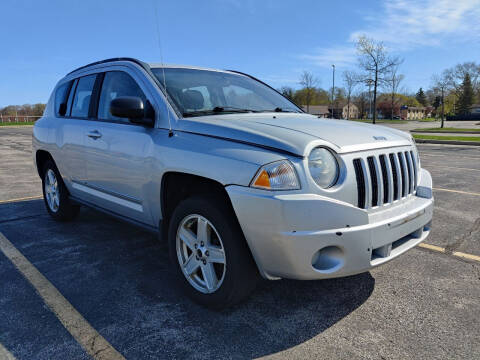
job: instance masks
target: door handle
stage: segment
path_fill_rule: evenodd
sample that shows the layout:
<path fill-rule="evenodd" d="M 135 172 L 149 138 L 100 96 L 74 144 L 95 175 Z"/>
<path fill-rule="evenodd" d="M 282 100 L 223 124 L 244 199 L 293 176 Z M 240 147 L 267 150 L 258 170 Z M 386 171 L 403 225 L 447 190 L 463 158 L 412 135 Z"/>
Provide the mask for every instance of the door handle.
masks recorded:
<path fill-rule="evenodd" d="M 99 131 L 95 130 L 90 132 L 86 135 L 89 137 L 95 140 L 102 137 L 102 135 Z"/>

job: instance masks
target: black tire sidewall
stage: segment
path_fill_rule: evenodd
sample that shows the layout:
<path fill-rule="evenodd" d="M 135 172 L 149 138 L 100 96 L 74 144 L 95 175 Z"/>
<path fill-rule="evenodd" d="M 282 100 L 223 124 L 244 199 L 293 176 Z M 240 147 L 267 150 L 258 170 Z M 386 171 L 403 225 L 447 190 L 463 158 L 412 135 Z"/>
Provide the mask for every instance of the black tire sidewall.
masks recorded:
<path fill-rule="evenodd" d="M 241 300 L 252 291 L 255 286 L 258 273 L 243 235 L 234 214 L 222 200 L 214 197 L 202 196 L 196 196 L 182 201 L 177 207 L 171 217 L 168 233 L 169 252 L 174 271 L 179 280 L 181 288 L 191 298 L 198 303 L 213 309 L 221 309 Z M 201 215 L 211 222 L 219 234 L 223 243 L 226 259 L 226 271 L 224 279 L 220 287 L 214 293 L 206 294 L 195 289 L 188 281 L 181 270 L 176 251 L 176 238 L 178 227 L 183 219 L 192 214 Z"/>

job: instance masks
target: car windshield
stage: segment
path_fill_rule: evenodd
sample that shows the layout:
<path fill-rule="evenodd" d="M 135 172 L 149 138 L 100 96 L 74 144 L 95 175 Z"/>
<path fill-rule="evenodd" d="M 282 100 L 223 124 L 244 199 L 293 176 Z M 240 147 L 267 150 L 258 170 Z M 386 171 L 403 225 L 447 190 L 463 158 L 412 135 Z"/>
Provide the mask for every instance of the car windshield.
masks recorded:
<path fill-rule="evenodd" d="M 267 112 L 301 112 L 297 106 L 275 91 L 262 83 L 244 75 L 218 71 L 178 68 L 152 68 L 153 73 L 162 85 L 164 84 L 163 71 L 165 75 L 166 91 L 184 117 L 188 117 L 232 113 Z"/>

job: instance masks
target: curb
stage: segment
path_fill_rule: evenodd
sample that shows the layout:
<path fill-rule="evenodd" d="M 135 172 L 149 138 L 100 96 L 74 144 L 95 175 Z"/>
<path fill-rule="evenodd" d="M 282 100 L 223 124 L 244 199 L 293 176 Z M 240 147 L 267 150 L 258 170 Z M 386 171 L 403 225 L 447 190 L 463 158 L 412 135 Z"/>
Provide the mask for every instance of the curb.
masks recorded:
<path fill-rule="evenodd" d="M 35 126 L 33 125 L 2 125 L 4 126 L 0 126 L 0 129 L 5 128 L 26 128 Z"/>
<path fill-rule="evenodd" d="M 436 144 L 461 145 L 465 145 L 480 146 L 480 141 L 478 142 L 466 141 L 446 140 L 441 140 L 421 139 L 415 139 L 416 144 L 417 143 Z"/>

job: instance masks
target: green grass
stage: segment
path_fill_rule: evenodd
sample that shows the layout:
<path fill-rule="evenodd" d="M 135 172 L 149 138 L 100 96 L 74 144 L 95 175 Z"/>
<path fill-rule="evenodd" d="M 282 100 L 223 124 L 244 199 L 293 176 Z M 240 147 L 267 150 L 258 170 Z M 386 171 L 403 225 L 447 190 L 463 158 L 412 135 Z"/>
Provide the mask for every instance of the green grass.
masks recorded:
<path fill-rule="evenodd" d="M 419 135 L 415 134 L 412 136 L 416 139 L 433 140 L 444 140 L 465 141 L 469 141 L 480 142 L 480 137 L 474 136 L 445 136 L 425 135 Z"/>
<path fill-rule="evenodd" d="M 410 131 L 414 132 L 416 131 L 423 132 L 421 131 L 436 132 L 444 132 L 455 133 L 472 132 L 476 132 L 480 133 L 480 129 L 470 128 L 457 128 L 448 127 L 444 128 L 418 128 Z"/>
<path fill-rule="evenodd" d="M 6 122 L 0 123 L 0 126 L 16 126 L 29 125 L 33 125 L 35 124 L 34 120 L 33 122 Z"/>

